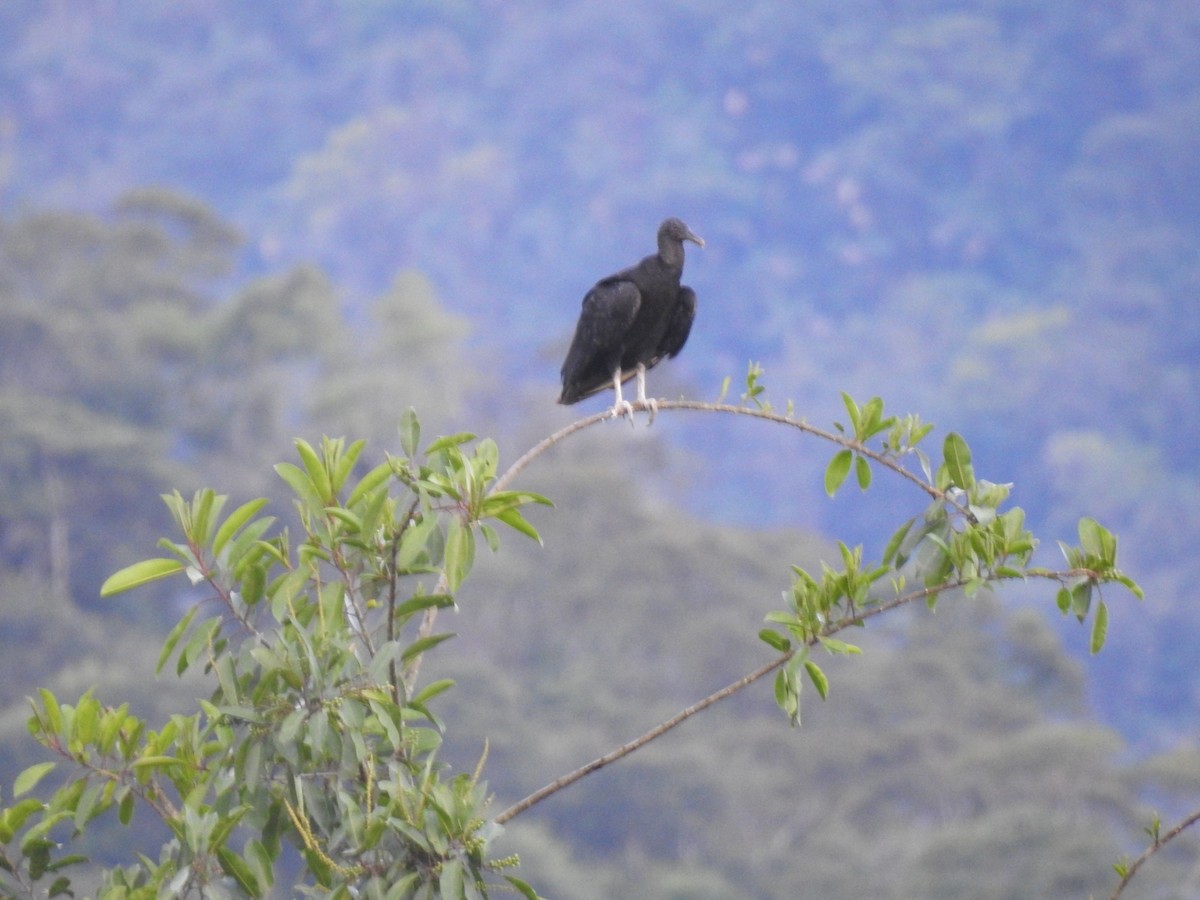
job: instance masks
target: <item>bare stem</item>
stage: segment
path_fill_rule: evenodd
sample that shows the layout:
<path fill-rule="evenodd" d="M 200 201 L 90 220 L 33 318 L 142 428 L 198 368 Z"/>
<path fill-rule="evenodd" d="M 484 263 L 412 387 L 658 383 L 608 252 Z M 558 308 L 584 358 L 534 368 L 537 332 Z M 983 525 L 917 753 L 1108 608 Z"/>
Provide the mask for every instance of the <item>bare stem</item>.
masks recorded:
<path fill-rule="evenodd" d="M 498 815 L 495 821 L 501 825 L 541 801 L 596 771 L 626 756 L 665 734 L 696 714 L 744 689 L 786 663 L 798 651 L 794 648 L 683 710 L 642 735 L 544 786 L 516 803 Z M 807 645 L 812 646 L 818 643 L 821 637 L 830 637 L 850 627 L 860 625 L 866 620 L 907 604 L 965 586 L 967 580 L 956 580 L 915 590 L 876 604 L 829 624 L 820 634 L 809 639 Z M 1044 571 L 1026 575 L 1060 581 L 1073 573 Z M 993 577 L 989 581 L 1017 580 L 1021 575 L 1013 574 Z"/>
<path fill-rule="evenodd" d="M 488 494 L 492 494 L 504 490 L 516 477 L 525 468 L 548 449 L 576 432 L 605 420 L 611 416 L 611 410 L 607 410 L 578 420 L 543 439 L 514 462 L 494 483 Z M 643 405 L 635 402 L 634 409 Z"/>
<path fill-rule="evenodd" d="M 406 694 L 411 694 L 415 686 L 423 654 L 417 654 L 408 663 L 403 672 L 403 682 Z M 424 611 L 416 640 L 421 640 L 431 635 L 437 618 L 438 607 L 432 605 Z M 444 571 L 439 577 L 434 590 L 434 594 L 445 594 L 448 585 Z"/>
<path fill-rule="evenodd" d="M 811 425 L 799 419 L 761 408 L 680 399 L 676 400 L 636 401 L 631 404 L 633 410 L 648 412 L 654 410 L 688 410 L 741 415 L 786 425 L 856 452 L 895 472 L 937 500 L 953 504 L 965 516 L 970 517 L 970 511 L 951 499 L 935 486 L 926 482 L 899 463 L 894 456 L 873 450 L 853 439 Z M 576 433 L 613 417 L 613 410 L 607 409 L 575 421 L 546 437 L 523 454 L 494 482 L 488 492 L 488 497 L 506 489 L 526 467 L 555 445 Z M 437 617 L 437 607 L 426 611 L 421 625 L 419 637 L 426 637 L 431 633 Z M 409 664 L 404 674 L 405 683 L 411 688 L 418 672 L 420 656 L 416 656 Z M 444 576 L 436 590 L 445 591 Z"/>
<path fill-rule="evenodd" d="M 1109 900 L 1117 900 L 1142 865 L 1163 848 L 1169 842 L 1200 820 L 1200 810 L 1190 815 L 1164 834 L 1155 838 L 1154 842 L 1135 860 L 1129 865 L 1120 881 L 1111 896 Z"/>
<path fill-rule="evenodd" d="M 740 679 L 688 707 L 639 737 L 569 773 L 527 796 L 497 816 L 495 821 L 501 825 L 544 799 L 603 767 L 624 757 L 676 727 L 696 714 L 752 684 L 784 664 L 794 654 L 793 650 L 762 666 Z"/>
<path fill-rule="evenodd" d="M 678 400 L 634 401 L 631 408 L 636 411 L 689 410 L 747 416 L 788 426 L 843 447 L 872 460 L 909 481 L 936 500 L 952 504 L 970 518 L 970 512 L 942 491 L 905 468 L 894 455 L 873 450 L 856 440 L 809 424 L 799 419 L 763 408 L 682 399 Z M 501 813 L 495 821 L 504 823 L 542 800 L 593 772 L 629 754 L 676 727 L 697 713 L 747 687 L 784 664 L 794 654 L 792 650 L 694 704 L 637 738 L 550 783 Z M 540 441 L 515 461 L 490 487 L 489 495 L 506 489 L 526 467 L 555 445 L 578 432 L 613 417 L 613 410 L 604 410 L 571 423 Z M 959 585 L 949 584 L 910 593 L 833 624 L 827 630 L 829 635 L 866 618 L 911 601 Z M 419 632 L 419 639 L 431 635 L 437 616 L 437 607 L 431 607 L 425 613 Z M 402 673 L 405 684 L 411 690 L 418 673 L 421 656 L 416 656 Z M 436 590 L 445 591 L 444 573 Z"/>
<path fill-rule="evenodd" d="M 746 416 L 785 425 L 851 450 L 878 463 L 911 482 L 933 498 L 945 502 L 952 502 L 943 491 L 930 484 L 900 464 L 894 456 L 871 449 L 854 439 L 809 424 L 802 420 L 767 409 L 723 403 L 689 400 L 664 400 L 653 401 L 657 411 L 673 409 L 712 412 Z M 535 459 L 555 444 L 576 432 L 610 418 L 613 411 L 605 410 L 574 422 L 544 439 L 519 458 L 493 485 L 492 492 L 505 489 L 512 480 Z M 650 411 L 652 405 L 648 402 L 632 402 L 634 411 Z M 956 503 L 963 515 L 969 514 L 966 508 Z"/>
<path fill-rule="evenodd" d="M 392 538 L 388 571 L 387 632 L 387 642 L 396 640 L 396 623 L 397 589 L 399 577 L 397 563 L 401 540 L 412 522 L 420 501 L 419 495 L 410 504 Z M 398 704 L 402 701 L 400 676 L 394 657 L 389 663 L 389 679 L 394 702 Z"/>

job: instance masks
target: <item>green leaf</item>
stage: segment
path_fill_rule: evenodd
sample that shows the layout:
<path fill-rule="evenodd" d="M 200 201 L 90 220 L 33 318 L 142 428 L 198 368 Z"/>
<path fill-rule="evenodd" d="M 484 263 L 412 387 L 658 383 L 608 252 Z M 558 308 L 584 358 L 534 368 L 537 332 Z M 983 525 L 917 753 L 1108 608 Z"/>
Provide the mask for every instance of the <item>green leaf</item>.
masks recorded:
<path fill-rule="evenodd" d="M 256 560 L 261 548 L 254 555 L 247 556 L 251 548 L 262 539 L 263 535 L 274 522 L 276 517 L 268 516 L 251 522 L 243 528 L 229 546 L 227 557 L 228 563 L 234 567 L 235 577 L 240 577 L 240 573 L 236 570 L 243 565 L 247 565 Z M 278 558 L 278 551 L 270 553 L 273 557 Z"/>
<path fill-rule="evenodd" d="M 871 484 L 872 474 L 869 462 L 865 457 L 856 455 L 854 459 L 856 475 L 857 481 L 861 490 L 867 490 Z"/>
<path fill-rule="evenodd" d="M 211 489 L 205 489 L 195 492 L 191 512 L 191 528 L 187 530 L 188 537 L 197 544 L 203 546 L 208 544 L 211 532 L 213 520 L 219 513 L 227 499 L 224 495 L 217 496 Z"/>
<path fill-rule="evenodd" d="M 464 875 L 462 865 L 458 860 L 451 859 L 442 864 L 438 885 L 438 895 L 445 900 L 465 900 Z"/>
<path fill-rule="evenodd" d="M 348 526 L 353 534 L 361 534 L 363 529 L 363 524 L 361 518 L 353 512 L 341 506 L 330 506 L 325 508 L 326 514 L 332 518 L 337 520 Z"/>
<path fill-rule="evenodd" d="M 39 688 L 38 691 L 44 712 L 47 727 L 50 734 L 61 734 L 63 723 L 63 716 L 62 709 L 54 694 L 46 688 Z"/>
<path fill-rule="evenodd" d="M 525 882 L 513 876 L 508 875 L 504 875 L 505 880 L 521 895 L 528 900 L 541 900 L 531 886 Z"/>
<path fill-rule="evenodd" d="M 786 712 L 789 692 L 788 687 L 788 680 L 786 676 L 786 670 L 781 668 L 777 673 L 774 682 L 774 694 L 777 705 Z"/>
<path fill-rule="evenodd" d="M 1082 517 L 1078 524 L 1078 529 L 1081 545 L 1085 552 L 1090 556 L 1110 566 L 1115 565 L 1116 549 L 1116 539 L 1111 532 L 1094 519 L 1089 517 Z"/>
<path fill-rule="evenodd" d="M 496 519 L 537 542 L 541 545 L 542 541 L 536 528 L 522 515 L 518 509 L 510 508 L 495 515 Z"/>
<path fill-rule="evenodd" d="M 447 594 L 422 594 L 411 598 L 397 606 L 395 614 L 398 621 L 402 621 L 415 614 L 431 607 L 446 608 L 454 605 L 454 600 L 452 596 Z"/>
<path fill-rule="evenodd" d="M 451 593 L 456 592 L 468 575 L 473 564 L 475 551 L 474 535 L 470 526 L 457 519 L 453 519 L 448 528 L 445 551 L 444 563 L 447 586 Z"/>
<path fill-rule="evenodd" d="M 94 781 L 81 795 L 74 811 L 74 826 L 76 833 L 82 832 L 89 821 L 102 810 L 97 810 L 97 805 L 106 789 L 106 784 Z"/>
<path fill-rule="evenodd" d="M 425 452 L 427 456 L 431 456 L 436 453 L 452 447 L 457 447 L 474 439 L 476 435 L 469 432 L 459 432 L 454 434 L 439 437 L 435 440 L 426 448 Z"/>
<path fill-rule="evenodd" d="M 828 678 L 816 663 L 807 658 L 804 662 L 805 669 L 810 679 L 822 700 L 826 699 L 828 694 L 829 686 Z"/>
<path fill-rule="evenodd" d="M 427 566 L 434 556 L 431 546 L 441 536 L 437 529 L 438 521 L 435 515 L 427 515 L 405 526 L 400 541 L 396 556 L 396 566 L 399 572 L 403 572 L 411 568 L 424 552 L 430 559 L 424 561 Z"/>
<path fill-rule="evenodd" d="M 1104 602 L 1100 601 L 1096 608 L 1090 640 L 1090 653 L 1094 655 L 1101 650 L 1106 640 L 1108 620 L 1107 608 Z"/>
<path fill-rule="evenodd" d="M 943 447 L 944 464 L 951 484 L 967 491 L 971 490 L 975 483 L 970 451 L 966 442 L 957 432 L 951 432 L 946 436 Z"/>
<path fill-rule="evenodd" d="M 353 507 L 367 494 L 386 482 L 392 476 L 392 466 L 386 461 L 377 466 L 365 475 L 353 489 L 346 502 L 346 507 Z"/>
<path fill-rule="evenodd" d="M 313 447 L 307 441 L 297 438 L 294 444 L 303 464 L 309 480 L 315 490 L 322 505 L 332 504 L 333 500 L 333 492 L 329 474 L 320 458 Z"/>
<path fill-rule="evenodd" d="M 402 413 L 399 425 L 399 434 L 401 446 L 405 454 L 411 459 L 417 455 L 420 438 L 420 424 L 415 409 L 410 407 Z"/>
<path fill-rule="evenodd" d="M 846 392 L 842 390 L 841 396 L 849 417 L 851 425 L 851 431 L 858 437 L 860 428 L 860 420 L 861 416 L 859 407 L 855 400 Z"/>
<path fill-rule="evenodd" d="M 103 599 L 178 573 L 185 569 L 185 565 L 181 560 L 161 558 L 155 558 L 139 562 L 126 567 L 111 575 L 101 586 L 100 595 Z"/>
<path fill-rule="evenodd" d="M 269 501 L 265 498 L 258 498 L 242 505 L 227 518 L 218 530 L 213 540 L 212 549 L 214 556 L 219 555 L 224 547 L 237 531 L 243 527 Z"/>
<path fill-rule="evenodd" d="M 10 842 L 15 834 L 24 824 L 32 814 L 46 809 L 46 804 L 35 798 L 28 798 L 0 811 L 0 844 L 6 844 Z"/>
<path fill-rule="evenodd" d="M 853 459 L 852 451 L 844 448 L 834 455 L 826 470 L 824 480 L 825 491 L 830 497 L 834 496 L 848 475 Z"/>
<path fill-rule="evenodd" d="M 791 724 L 795 726 L 800 724 L 800 710 L 799 706 L 801 682 L 797 681 L 791 671 L 785 666 L 778 671 L 775 681 L 775 696 L 777 704 L 788 717 Z"/>
<path fill-rule="evenodd" d="M 478 526 L 478 533 L 483 537 L 485 544 L 492 553 L 499 553 L 500 545 L 499 537 L 495 528 L 488 524 L 480 522 Z"/>
<path fill-rule="evenodd" d="M 172 756 L 160 755 L 151 755 L 141 757 L 130 764 L 130 769 L 152 768 L 157 769 L 185 765 L 184 761 Z"/>
<path fill-rule="evenodd" d="M 861 655 L 862 651 L 859 647 L 841 641 L 830 637 L 818 637 L 819 641 L 824 648 L 831 653 L 841 655 Z"/>
<path fill-rule="evenodd" d="M 121 798 L 118 807 L 118 819 L 122 825 L 128 825 L 132 818 L 134 811 L 136 797 L 132 792 L 127 790 Z"/>
<path fill-rule="evenodd" d="M 890 565 L 894 562 L 897 568 L 903 565 L 908 556 L 899 556 L 900 549 L 916 520 L 912 518 L 903 524 L 891 537 L 886 546 L 882 560 L 884 564 Z"/>
<path fill-rule="evenodd" d="M 1010 566 L 1000 565 L 995 568 L 994 573 L 997 578 L 1028 580 L 1027 573 L 1022 569 Z"/>
<path fill-rule="evenodd" d="M 1139 600 L 1144 600 L 1144 593 L 1141 587 L 1131 578 L 1125 575 L 1118 573 L 1114 573 L 1113 577 L 1116 581 L 1124 586 Z"/>
<path fill-rule="evenodd" d="M 12 792 L 14 797 L 18 797 L 33 789 L 43 777 L 56 767 L 54 762 L 43 762 L 29 767 L 20 772 L 14 781 Z"/>
<path fill-rule="evenodd" d="M 846 573 L 858 573 L 861 564 L 862 546 L 858 545 L 853 550 L 842 541 L 838 541 L 838 546 Z"/>
<path fill-rule="evenodd" d="M 23 854 L 28 855 L 38 842 L 43 839 L 52 828 L 60 822 L 73 816 L 73 812 L 66 810 L 62 810 L 47 815 L 28 830 L 21 838 L 21 849 Z"/>
<path fill-rule="evenodd" d="M 194 631 L 178 657 L 176 669 L 177 675 L 182 675 L 189 667 L 202 653 L 206 653 L 213 637 L 219 630 L 221 622 L 220 618 L 213 618 L 206 621 Z"/>
<path fill-rule="evenodd" d="M 273 863 L 270 854 L 262 842 L 256 839 L 250 839 L 244 849 L 244 856 L 246 861 L 253 869 L 256 882 L 262 888 L 270 887 L 274 881 Z"/>
<path fill-rule="evenodd" d="M 779 652 L 786 652 L 791 649 L 791 642 L 784 636 L 772 629 L 761 629 L 758 635 L 761 640 Z"/>
<path fill-rule="evenodd" d="M 241 572 L 241 595 L 243 603 L 248 607 L 256 605 L 262 599 L 265 586 L 266 575 L 265 568 L 261 566 L 248 565 L 239 568 Z M 255 553 L 256 557 L 261 555 L 261 551 L 256 549 Z"/>
<path fill-rule="evenodd" d="M 257 879 L 250 867 L 245 860 L 232 850 L 225 846 L 219 846 L 216 851 L 221 867 L 225 873 L 236 880 L 243 890 L 253 897 L 262 897 L 262 892 Z"/>
<path fill-rule="evenodd" d="M 167 640 L 162 647 L 162 653 L 158 654 L 158 663 L 155 667 L 154 674 L 161 674 L 163 666 L 174 652 L 175 646 L 191 624 L 200 608 L 198 604 L 188 610 L 167 636 Z"/>
<path fill-rule="evenodd" d="M 326 504 L 323 500 L 321 494 L 308 475 L 298 467 L 291 463 L 284 462 L 276 464 L 274 468 L 277 473 L 305 505 L 314 510 L 323 509 Z"/>
<path fill-rule="evenodd" d="M 528 491 L 506 490 L 490 494 L 480 506 L 480 516 L 495 516 L 506 509 L 519 507 L 533 503 L 553 507 L 553 503 L 546 497 L 540 494 Z"/>
<path fill-rule="evenodd" d="M 410 872 L 391 885 L 383 900 L 401 900 L 414 896 L 412 890 L 419 882 L 422 874 L 418 872 Z M 430 896 L 427 893 L 421 896 Z"/>
<path fill-rule="evenodd" d="M 342 441 L 330 442 L 327 438 L 322 448 L 328 455 L 332 456 L 332 470 L 331 499 L 336 497 L 340 492 L 349 474 L 352 470 L 366 444 L 364 439 L 354 440 L 345 450 L 338 453 L 332 453 L 329 448 L 333 446 L 340 450 Z"/>
<path fill-rule="evenodd" d="M 882 398 L 874 397 L 861 407 L 858 437 L 860 441 L 865 441 L 879 431 L 883 407 Z"/>
<path fill-rule="evenodd" d="M 434 697 L 454 686 L 455 682 L 451 679 L 446 678 L 436 680 L 431 682 L 415 694 L 412 699 L 413 703 L 425 704 Z"/>
<path fill-rule="evenodd" d="M 1089 611 L 1091 603 L 1093 586 L 1090 581 L 1083 581 L 1071 588 L 1070 594 L 1072 610 L 1079 622 L 1083 622 Z"/>
<path fill-rule="evenodd" d="M 918 572 L 925 586 L 932 587 L 944 584 L 954 567 L 949 548 L 944 539 L 938 533 L 928 532 L 924 535 L 926 541 L 918 557 Z M 937 593 L 930 593 L 930 608 L 934 608 L 931 603 L 936 600 Z"/>
<path fill-rule="evenodd" d="M 440 633 L 416 640 L 411 644 L 407 646 L 401 656 L 401 660 L 406 663 L 411 659 L 422 654 L 426 651 L 446 640 L 457 636 L 453 633 Z"/>
<path fill-rule="evenodd" d="M 1056 604 L 1058 608 L 1063 615 L 1067 614 L 1071 605 L 1071 591 L 1065 586 L 1059 589 L 1056 596 Z"/>

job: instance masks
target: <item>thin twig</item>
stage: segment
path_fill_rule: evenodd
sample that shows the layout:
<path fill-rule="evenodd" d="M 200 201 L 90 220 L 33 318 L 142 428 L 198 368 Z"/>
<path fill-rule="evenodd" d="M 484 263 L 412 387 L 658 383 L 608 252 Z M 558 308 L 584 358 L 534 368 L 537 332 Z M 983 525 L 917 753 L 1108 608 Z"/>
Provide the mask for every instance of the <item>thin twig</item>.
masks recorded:
<path fill-rule="evenodd" d="M 403 682 L 406 693 L 411 694 L 414 688 L 424 653 L 417 653 L 408 663 L 403 672 Z M 425 611 L 416 637 L 418 641 L 428 637 L 432 634 L 439 607 L 430 605 Z M 448 587 L 447 578 L 443 570 L 434 588 L 433 594 L 445 594 Z"/>
<path fill-rule="evenodd" d="M 968 510 L 935 486 L 926 482 L 900 464 L 893 456 L 869 448 L 857 440 L 811 425 L 801 420 L 763 408 L 680 399 L 632 403 L 633 411 L 689 410 L 742 415 L 786 425 L 851 450 L 878 463 L 911 482 L 936 500 L 952 504 L 965 516 L 973 518 Z M 640 737 L 545 786 L 500 814 L 495 821 L 502 823 L 585 776 L 621 758 L 676 727 L 698 712 L 752 684 L 787 661 L 794 651 L 788 653 L 689 707 Z M 613 410 L 609 409 L 575 421 L 545 438 L 516 460 L 491 486 L 488 495 L 504 490 L 530 464 L 553 446 L 575 433 L 616 416 Z M 926 588 L 835 624 L 829 634 L 867 617 L 929 594 Z M 417 639 L 431 635 L 437 616 L 437 607 L 432 607 L 425 612 Z M 411 690 L 419 670 L 421 654 L 410 661 L 403 674 L 404 684 Z M 435 591 L 445 591 L 444 571 Z M 942 589 L 950 589 L 957 585 L 946 585 Z"/>
<path fill-rule="evenodd" d="M 531 448 L 511 465 L 494 483 L 488 495 L 504 490 L 515 477 L 535 459 L 551 447 L 576 432 L 613 416 L 611 410 L 607 410 L 578 420 L 550 435 Z M 632 404 L 636 410 L 643 407 L 641 403 Z"/>
<path fill-rule="evenodd" d="M 413 499 L 393 537 L 389 564 L 387 628 L 387 641 L 391 644 L 396 638 L 396 621 L 397 591 L 399 576 L 397 569 L 398 554 L 401 541 L 412 521 L 420 502 L 420 495 Z M 398 705 L 402 702 L 401 681 L 394 656 L 389 663 L 389 674 L 390 686 L 394 702 Z"/>
<path fill-rule="evenodd" d="M 369 657 L 373 657 L 376 651 L 367 622 L 367 612 L 361 596 L 361 586 L 358 580 L 346 565 L 344 556 L 336 546 L 331 559 L 332 564 L 342 578 L 342 583 L 346 585 L 348 604 L 353 611 L 356 624 L 351 624 Z"/>
<path fill-rule="evenodd" d="M 676 727 L 694 715 L 757 681 L 788 661 L 795 654 L 793 650 L 762 666 L 749 674 L 683 710 L 641 736 L 565 775 L 524 798 L 497 816 L 495 821 L 501 825 L 544 799 L 595 771 L 624 757 Z"/>
<path fill-rule="evenodd" d="M 1160 837 L 1156 837 L 1153 843 L 1135 860 L 1130 864 L 1111 896 L 1109 900 L 1117 900 L 1142 865 L 1158 852 L 1168 843 L 1184 831 L 1200 820 L 1200 811 L 1196 811 Z"/>
<path fill-rule="evenodd" d="M 488 490 L 486 496 L 491 496 L 502 490 L 527 466 L 550 447 L 574 433 L 613 416 L 611 409 L 578 420 L 554 433 L 541 441 L 520 457 Z M 418 633 L 418 639 L 431 636 L 438 613 L 438 607 L 431 607 L 425 611 Z M 403 682 L 410 692 L 415 684 L 415 680 L 419 671 L 422 654 L 417 654 L 407 665 L 403 674 Z M 444 593 L 448 587 L 444 570 L 434 590 L 435 593 Z M 643 404 L 634 404 L 635 408 L 645 408 Z"/>
<path fill-rule="evenodd" d="M 802 420 L 767 409 L 723 403 L 681 399 L 675 400 L 654 400 L 656 410 L 686 410 L 723 413 L 746 416 L 786 425 L 851 450 L 895 472 L 918 487 L 934 499 L 954 504 L 964 515 L 969 515 L 967 508 L 948 497 L 946 492 L 927 482 L 900 464 L 893 455 L 874 450 L 854 439 L 810 424 Z M 609 409 L 578 420 L 542 440 L 511 465 L 497 480 L 489 493 L 505 489 L 512 480 L 535 459 L 555 444 L 578 431 L 613 417 L 613 411 Z M 650 411 L 650 401 L 631 403 L 634 411 Z"/>
<path fill-rule="evenodd" d="M 678 726 L 694 715 L 746 688 L 790 660 L 797 651 L 794 647 L 775 659 L 693 704 L 637 738 L 540 788 L 502 812 L 495 821 L 501 825 L 536 804 L 595 771 L 626 756 Z M 860 625 L 868 619 L 918 600 L 964 587 L 969 583 L 967 579 L 957 579 L 951 582 L 921 588 L 876 604 L 830 624 L 818 635 L 807 640 L 807 646 L 814 646 L 823 638 L 830 637 L 848 628 Z M 1042 572 L 1026 574 L 1051 580 L 1060 580 L 1073 574 L 1074 570 L 1063 572 Z M 989 581 L 1013 580 L 1022 576 L 1006 574 L 992 577 Z"/>

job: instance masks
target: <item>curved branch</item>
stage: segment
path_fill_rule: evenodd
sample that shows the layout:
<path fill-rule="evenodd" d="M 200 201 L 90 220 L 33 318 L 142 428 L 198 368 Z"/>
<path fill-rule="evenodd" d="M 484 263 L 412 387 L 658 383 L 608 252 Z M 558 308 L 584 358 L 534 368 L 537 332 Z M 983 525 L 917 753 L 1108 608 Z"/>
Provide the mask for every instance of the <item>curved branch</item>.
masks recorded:
<path fill-rule="evenodd" d="M 608 410 L 577 420 L 545 438 L 527 451 L 510 466 L 494 483 L 488 493 L 489 495 L 505 489 L 523 469 L 548 449 L 576 432 L 612 417 L 612 410 Z M 643 404 L 635 403 L 634 408 L 641 408 Z"/>
<path fill-rule="evenodd" d="M 696 714 L 746 688 L 789 661 L 798 650 L 794 647 L 775 659 L 681 711 L 644 734 L 542 787 L 503 811 L 495 820 L 499 824 L 503 824 L 543 800 L 590 774 L 626 756 L 665 734 Z M 817 636 L 809 638 L 805 646 L 814 647 L 822 637 L 830 637 L 850 627 L 858 626 L 869 619 L 904 605 L 938 594 L 964 587 L 970 582 L 966 578 L 952 581 L 915 590 L 882 602 L 831 623 Z M 1043 571 L 1024 573 L 1030 577 L 1060 580 L 1071 575 L 1071 571 L 1060 572 Z M 988 582 L 997 582 L 1019 579 L 1018 573 L 989 577 Z"/>
<path fill-rule="evenodd" d="M 724 403 L 680 399 L 654 401 L 654 408 L 660 411 L 673 409 L 724 413 L 751 417 L 785 425 L 838 445 L 870 459 L 891 470 L 912 483 L 936 500 L 952 503 L 963 515 L 970 515 L 966 508 L 948 497 L 946 493 L 925 481 L 899 463 L 894 456 L 874 450 L 852 438 L 811 425 L 804 421 L 766 409 Z M 545 438 L 519 458 L 495 482 L 489 493 L 505 489 L 512 480 L 535 459 L 551 447 L 577 431 L 614 417 L 614 412 L 610 409 L 576 421 Z M 634 402 L 632 406 L 635 411 L 650 411 L 651 403 Z"/>
<path fill-rule="evenodd" d="M 503 824 L 542 800 L 599 769 L 626 756 L 681 724 L 689 718 L 757 681 L 788 661 L 795 654 L 793 649 L 729 685 L 688 707 L 639 737 L 569 773 L 527 796 L 498 815 L 495 820 L 497 824 Z"/>
<path fill-rule="evenodd" d="M 1117 900 L 1142 865 L 1163 848 L 1169 842 L 1200 820 L 1200 811 L 1196 811 L 1160 837 L 1156 837 L 1152 844 L 1135 860 L 1128 867 L 1114 891 L 1111 895 L 1110 900 Z"/>
<path fill-rule="evenodd" d="M 632 403 L 632 411 L 655 412 L 674 409 L 742 415 L 788 426 L 835 444 L 872 460 L 911 482 L 935 500 L 950 504 L 970 520 L 974 518 L 966 507 L 935 486 L 925 481 L 899 463 L 894 455 L 874 450 L 856 440 L 766 408 L 680 399 Z M 753 684 L 788 661 L 796 653 L 795 648 L 736 681 L 688 707 L 639 737 L 569 773 L 529 795 L 501 813 L 495 821 L 501 825 L 541 801 L 591 773 L 624 757 L 676 727 L 699 712 Z M 505 489 L 529 465 L 552 447 L 577 432 L 617 416 L 613 409 L 608 409 L 577 420 L 546 437 L 523 454 L 491 485 L 488 496 Z M 885 611 L 930 595 L 962 586 L 958 581 L 912 592 L 830 624 L 822 633 L 826 637 Z M 431 634 L 438 608 L 427 609 L 420 628 L 420 636 Z M 410 690 L 422 659 L 419 655 L 410 662 L 402 676 Z M 808 643 L 815 644 L 818 639 L 814 636 Z"/>
<path fill-rule="evenodd" d="M 896 461 L 895 457 L 872 449 L 855 440 L 809 424 L 803 421 L 765 408 L 741 406 L 719 402 L 680 400 L 635 401 L 630 405 L 633 411 L 654 412 L 673 409 L 712 412 L 741 415 L 782 424 L 836 444 L 871 459 L 913 483 L 936 500 L 951 504 L 966 517 L 974 519 L 970 511 L 943 491 L 923 480 Z M 505 489 L 529 465 L 553 446 L 580 431 L 617 416 L 613 409 L 607 409 L 575 421 L 546 437 L 523 454 L 492 484 L 485 496 L 491 496 Z M 430 635 L 437 618 L 438 608 L 432 607 L 424 613 L 418 636 L 422 638 Z M 421 656 L 417 655 L 409 663 L 402 676 L 408 690 L 412 690 L 420 665 Z M 435 591 L 442 592 L 446 588 L 444 572 Z"/>

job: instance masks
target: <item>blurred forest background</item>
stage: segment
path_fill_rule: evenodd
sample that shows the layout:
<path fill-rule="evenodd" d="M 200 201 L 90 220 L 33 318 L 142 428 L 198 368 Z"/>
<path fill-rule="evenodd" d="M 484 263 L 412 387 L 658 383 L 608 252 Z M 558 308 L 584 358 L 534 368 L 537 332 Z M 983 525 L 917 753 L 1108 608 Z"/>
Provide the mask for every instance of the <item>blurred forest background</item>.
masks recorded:
<path fill-rule="evenodd" d="M 831 666 L 831 701 L 809 700 L 803 729 L 789 730 L 763 687 L 515 820 L 498 850 L 522 852 L 522 875 L 550 897 L 1016 897 L 1108 894 L 1112 861 L 1141 848 L 1151 808 L 1170 820 L 1200 803 L 1200 606 L 1192 600 L 1200 569 L 1200 176 L 1200 5 L 1190 0 L 1083 0 L 612 2 L 137 2 L 12 0 L 0 6 L 0 785 L 40 756 L 25 734 L 26 695 L 45 684 L 67 699 L 95 684 L 104 699 L 164 713 L 205 688 L 150 676 L 165 630 L 196 596 L 147 591 L 101 604 L 97 587 L 115 568 L 148 556 L 169 525 L 157 493 L 209 485 L 240 501 L 280 493 L 271 470 L 297 435 L 369 437 L 376 459 L 393 447 L 399 412 L 414 405 L 430 433 L 462 428 L 497 437 L 508 460 L 584 410 L 555 407 L 557 372 L 586 288 L 651 250 L 658 221 L 677 214 L 709 242 L 686 265 L 701 306 L 687 351 L 650 377 L 654 395 L 716 398 L 722 379 L 760 361 L 771 397 L 820 425 L 842 416 L 839 389 L 965 433 L 982 477 L 1011 482 L 1036 534 L 1071 539 L 1079 515 L 1095 515 L 1121 535 L 1121 565 L 1147 589 L 1146 603 L 1114 597 L 1108 647 L 1095 659 L 1043 587 L 891 617 L 863 635 L 866 656 Z M 921 496 L 881 478 L 866 497 L 823 495 L 827 449 L 760 425 L 665 413 L 651 429 L 614 425 L 556 449 L 522 480 L 558 503 L 537 517 L 545 548 L 508 543 L 465 588 L 454 641 L 429 666 L 460 682 L 444 709 L 454 763 L 469 768 L 489 737 L 488 779 L 501 805 L 622 742 L 767 658 L 753 636 L 797 564 L 817 564 L 838 537 L 877 556 L 890 530 L 923 507 Z M 1195 837 L 1150 864 L 1130 896 L 1200 895 Z M 131 836 L 115 831 L 95 851 L 117 860 Z"/>

